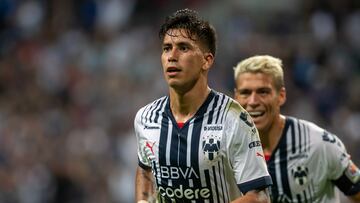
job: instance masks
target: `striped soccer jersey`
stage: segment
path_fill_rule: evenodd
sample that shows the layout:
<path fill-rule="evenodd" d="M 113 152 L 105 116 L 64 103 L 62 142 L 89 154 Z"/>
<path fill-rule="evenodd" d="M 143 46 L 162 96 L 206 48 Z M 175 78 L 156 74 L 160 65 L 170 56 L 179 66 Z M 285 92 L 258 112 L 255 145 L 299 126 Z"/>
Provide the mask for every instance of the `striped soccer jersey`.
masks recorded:
<path fill-rule="evenodd" d="M 340 201 L 335 186 L 342 188 L 347 188 L 359 181 L 360 177 L 359 169 L 351 162 L 350 157 L 347 153 L 343 144 L 337 137 L 312 123 L 307 121 L 297 119 L 293 117 L 286 117 L 286 121 L 282 136 L 268 163 L 268 169 L 273 181 L 273 185 L 271 189 L 271 194 L 272 202 L 281 203 L 301 202 L 316 203 L 339 203 Z M 340 179 L 350 181 L 335 181 Z"/>
<path fill-rule="evenodd" d="M 206 100 L 193 117 L 187 121 L 181 129 L 179 129 L 169 107 L 169 97 L 163 97 L 140 109 L 135 118 L 135 130 L 138 142 L 138 151 L 139 167 L 150 168 L 151 166 L 158 194 L 158 202 L 229 202 L 247 191 L 259 188 L 264 188 L 271 185 L 271 178 L 268 173 L 257 131 L 249 115 L 237 102 L 225 95 L 212 90 Z"/>

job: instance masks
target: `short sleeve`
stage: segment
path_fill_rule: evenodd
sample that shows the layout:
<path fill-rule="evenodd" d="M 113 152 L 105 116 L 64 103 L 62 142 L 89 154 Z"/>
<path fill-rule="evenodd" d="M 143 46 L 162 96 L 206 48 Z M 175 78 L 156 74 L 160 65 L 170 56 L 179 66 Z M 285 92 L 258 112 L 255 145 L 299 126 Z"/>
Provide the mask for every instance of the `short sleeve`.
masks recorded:
<path fill-rule="evenodd" d="M 146 149 L 148 149 L 144 146 L 146 146 L 145 136 L 143 134 L 143 125 L 141 121 L 141 118 L 142 112 L 144 109 L 145 108 L 141 108 L 137 113 L 134 120 L 134 128 L 137 141 L 137 148 L 138 162 L 139 166 L 145 169 L 147 169 L 151 167 L 151 164 L 149 160 L 146 155 Z"/>
<path fill-rule="evenodd" d="M 347 152 L 345 147 L 341 140 L 336 136 L 325 131 L 323 135 L 323 140 L 325 143 L 325 155 L 328 161 L 329 171 L 328 178 L 346 195 L 353 195 L 360 192 L 360 171 L 358 167 L 352 162 L 351 157 Z"/>
<path fill-rule="evenodd" d="M 322 136 L 322 137 L 324 149 L 324 155 L 326 158 L 328 165 L 328 178 L 332 180 L 334 180 L 340 177 L 350 162 L 350 156 L 346 151 L 344 144 L 342 142 L 337 136 L 326 131 L 325 130 Z"/>
<path fill-rule="evenodd" d="M 244 194 L 249 191 L 255 189 L 260 189 L 265 188 L 273 184 L 269 175 L 263 153 L 262 147 L 258 133 L 252 120 L 249 114 L 244 110 L 242 110 L 239 116 L 234 120 L 233 127 L 233 132 L 232 139 L 230 143 L 230 155 L 234 173 L 237 184 L 241 192 Z"/>

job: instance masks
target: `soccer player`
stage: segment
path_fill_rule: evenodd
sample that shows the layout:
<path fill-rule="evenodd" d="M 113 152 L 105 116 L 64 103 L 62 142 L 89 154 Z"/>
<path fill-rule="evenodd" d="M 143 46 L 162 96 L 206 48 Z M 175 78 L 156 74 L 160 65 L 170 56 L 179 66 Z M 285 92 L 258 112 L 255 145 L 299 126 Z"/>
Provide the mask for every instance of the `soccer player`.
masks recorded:
<path fill-rule="evenodd" d="M 273 181 L 273 185 L 270 191 L 272 202 L 281 202 L 301 202 L 332 203 L 339 202 L 339 197 L 335 189 L 336 185 L 342 192 L 354 201 L 360 202 L 360 171 L 351 160 L 342 142 L 333 134 L 323 129 L 311 122 L 288 116 L 280 115 L 280 107 L 286 102 L 286 91 L 284 85 L 284 81 L 282 63 L 280 59 L 265 55 L 251 57 L 240 62 L 234 69 L 235 82 L 236 86 L 235 91 L 235 98 L 250 114 L 259 132 L 269 171 Z"/>
<path fill-rule="evenodd" d="M 161 62 L 163 67 L 163 73 L 169 89 L 169 96 L 165 96 L 143 107 L 137 112 L 134 123 L 137 138 L 139 163 L 136 176 L 136 201 L 140 203 L 154 200 L 158 202 L 216 202 L 248 202 L 270 202 L 267 188 L 271 183 L 271 178 L 268 173 L 260 142 L 258 133 L 249 115 L 236 101 L 225 95 L 209 88 L 208 83 L 208 72 L 214 62 L 216 47 L 216 36 L 215 29 L 206 21 L 199 18 L 197 12 L 187 9 L 176 12 L 166 18 L 165 22 L 161 27 L 159 34 L 162 44 Z"/>

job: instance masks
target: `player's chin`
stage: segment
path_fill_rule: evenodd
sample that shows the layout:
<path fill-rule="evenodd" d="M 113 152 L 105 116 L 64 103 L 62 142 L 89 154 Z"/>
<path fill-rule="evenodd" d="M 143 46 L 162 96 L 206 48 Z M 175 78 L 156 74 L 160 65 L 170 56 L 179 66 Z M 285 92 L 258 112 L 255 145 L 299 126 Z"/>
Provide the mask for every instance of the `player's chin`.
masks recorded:
<path fill-rule="evenodd" d="M 180 81 L 174 78 L 170 78 L 168 79 L 167 80 L 168 86 L 175 89 L 181 88 L 183 85 L 184 84 Z"/>
<path fill-rule="evenodd" d="M 266 116 L 264 115 L 256 117 L 252 117 L 252 119 L 255 125 L 258 129 L 263 128 L 263 126 L 265 126 L 267 122 Z"/>

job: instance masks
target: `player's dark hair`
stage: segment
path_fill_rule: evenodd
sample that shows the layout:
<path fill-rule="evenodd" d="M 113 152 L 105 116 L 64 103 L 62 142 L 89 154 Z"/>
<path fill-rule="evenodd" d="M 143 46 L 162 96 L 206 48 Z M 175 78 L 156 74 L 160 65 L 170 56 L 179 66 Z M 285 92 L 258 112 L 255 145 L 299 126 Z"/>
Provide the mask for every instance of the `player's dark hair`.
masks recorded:
<path fill-rule="evenodd" d="M 164 38 L 165 34 L 169 35 L 168 31 L 171 29 L 184 29 L 187 35 L 190 39 L 194 40 L 194 36 L 198 37 L 199 41 L 208 48 L 208 49 L 215 57 L 216 49 L 216 33 L 215 28 L 206 21 L 200 18 L 197 12 L 193 10 L 187 9 L 183 9 L 177 11 L 166 18 L 164 24 L 160 27 L 159 35 L 160 39 Z"/>

